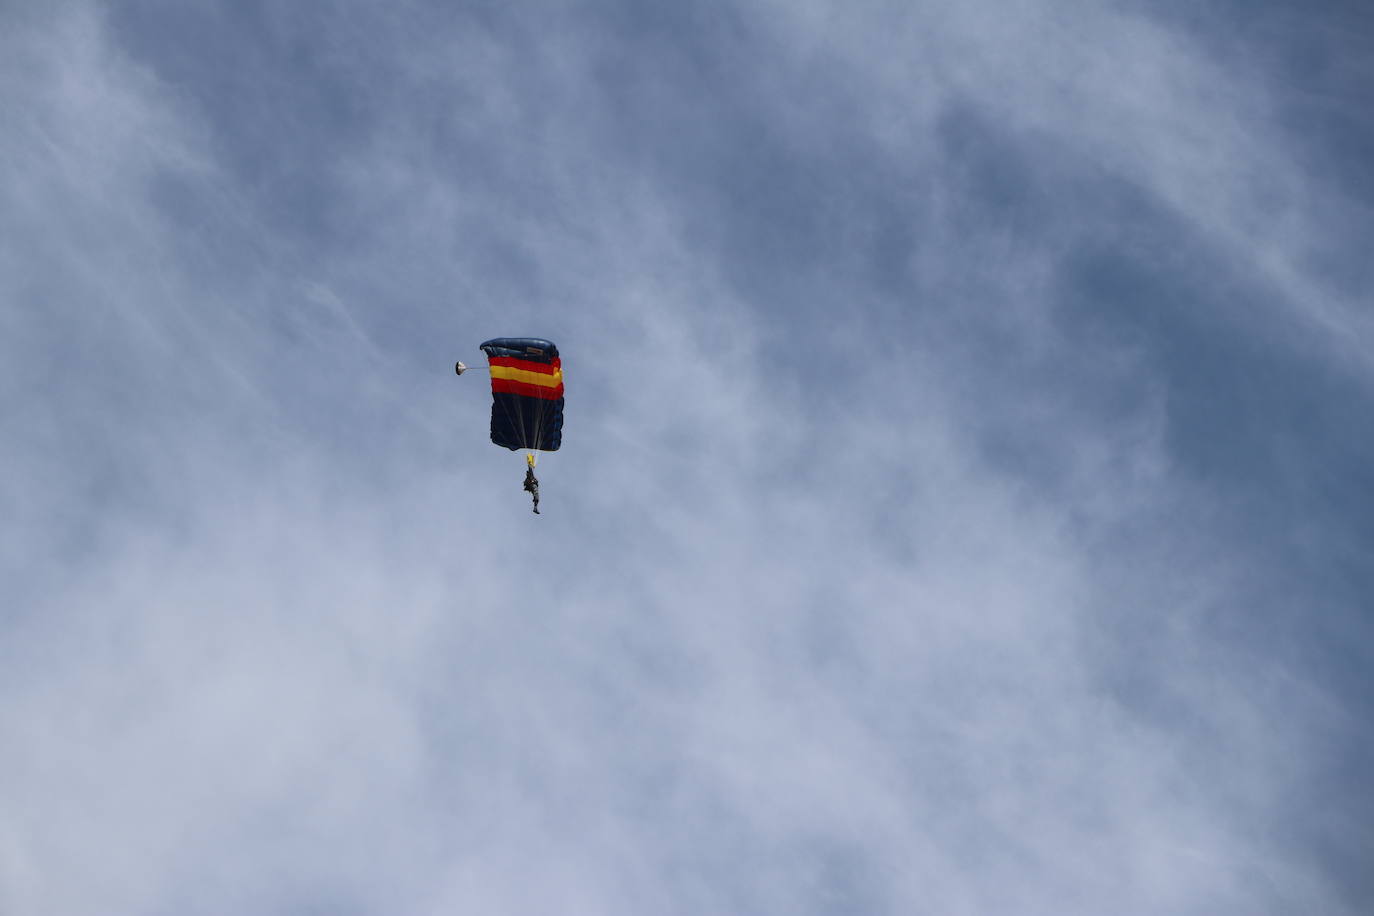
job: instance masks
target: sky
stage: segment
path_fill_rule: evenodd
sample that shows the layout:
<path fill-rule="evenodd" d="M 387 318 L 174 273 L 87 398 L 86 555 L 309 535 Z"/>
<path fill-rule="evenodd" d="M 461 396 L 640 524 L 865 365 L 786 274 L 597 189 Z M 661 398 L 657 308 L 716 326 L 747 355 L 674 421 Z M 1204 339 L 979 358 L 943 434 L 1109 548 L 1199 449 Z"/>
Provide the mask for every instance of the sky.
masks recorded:
<path fill-rule="evenodd" d="M 880 913 L 1356 914 L 1374 908 L 1374 357 L 1374 11 L 1359 3 L 1018 0 L 361 2 L 11 0 L 0 6 L 0 874 L 0 912 L 17 914 Z M 546 336 L 561 348 L 567 393 L 563 448 L 540 458 L 541 516 L 530 513 L 521 456 L 490 444 L 485 373 L 453 374 L 498 336 Z"/>

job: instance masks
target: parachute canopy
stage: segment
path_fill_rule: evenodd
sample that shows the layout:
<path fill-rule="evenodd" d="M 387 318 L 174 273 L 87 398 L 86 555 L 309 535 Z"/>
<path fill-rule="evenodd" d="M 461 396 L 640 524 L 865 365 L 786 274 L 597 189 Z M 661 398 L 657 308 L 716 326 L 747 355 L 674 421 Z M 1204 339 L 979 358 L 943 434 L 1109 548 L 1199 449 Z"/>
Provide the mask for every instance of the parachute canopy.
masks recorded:
<path fill-rule="evenodd" d="M 489 361 L 493 398 L 491 429 L 491 442 L 512 450 L 525 449 L 555 451 L 560 447 L 563 422 L 564 391 L 561 363 L 556 345 L 547 340 L 535 338 L 497 338 L 480 344 Z"/>

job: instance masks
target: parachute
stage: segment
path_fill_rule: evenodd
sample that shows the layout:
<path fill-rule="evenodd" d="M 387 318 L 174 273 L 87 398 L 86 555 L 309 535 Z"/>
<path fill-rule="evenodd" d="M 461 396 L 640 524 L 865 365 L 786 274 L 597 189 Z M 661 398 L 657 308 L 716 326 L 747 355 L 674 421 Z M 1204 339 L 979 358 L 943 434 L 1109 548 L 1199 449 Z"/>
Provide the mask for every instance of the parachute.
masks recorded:
<path fill-rule="evenodd" d="M 556 345 L 547 340 L 535 338 L 496 338 L 480 344 L 488 358 L 492 389 L 491 442 L 512 450 L 530 450 L 555 451 L 560 448 L 563 423 L 564 391 L 561 363 Z M 532 468 L 534 462 L 532 454 L 526 457 Z"/>
<path fill-rule="evenodd" d="M 488 357 L 493 399 L 490 436 L 493 443 L 512 450 L 528 449 L 526 457 L 527 468 L 523 489 L 531 494 L 534 514 L 539 514 L 539 483 L 533 472 L 536 462 L 535 450 L 556 451 L 560 447 L 563 422 L 564 390 L 561 363 L 557 347 L 550 341 L 538 338 L 496 338 L 479 345 Z M 470 368 L 460 361 L 455 364 L 455 374 L 462 376 Z"/>

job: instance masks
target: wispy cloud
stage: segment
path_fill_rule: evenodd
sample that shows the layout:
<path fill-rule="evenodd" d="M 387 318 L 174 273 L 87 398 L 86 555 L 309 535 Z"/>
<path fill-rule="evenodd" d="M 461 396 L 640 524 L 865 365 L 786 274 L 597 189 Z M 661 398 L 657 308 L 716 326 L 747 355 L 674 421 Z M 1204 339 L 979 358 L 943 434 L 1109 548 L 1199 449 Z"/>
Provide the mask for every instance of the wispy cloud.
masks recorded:
<path fill-rule="evenodd" d="M 546 10 L 363 9 L 66 5 L 16 14 L 0 42 L 0 99 L 17 115 L 0 140 L 0 291 L 5 603 L 0 662 L 0 907 L 18 911 L 401 912 L 1360 912 L 1368 828 L 1365 580 L 1321 545 L 1368 553 L 1356 515 L 1307 501 L 1319 471 L 1345 481 L 1368 438 L 1304 403 L 1369 404 L 1363 313 L 1347 229 L 1368 223 L 1367 189 L 1310 167 L 1324 143 L 1293 129 L 1280 67 L 1244 46 L 1220 53 L 1208 21 L 1022 4 L 739 5 L 711 16 L 599 2 Z M 531 333 L 560 342 L 569 386 L 564 450 L 541 461 L 546 513 L 534 518 L 518 486 L 523 462 L 487 443 L 484 378 L 451 374 L 487 336 Z M 1272 354 L 1287 379 L 1260 381 L 1264 424 L 1243 383 Z"/>

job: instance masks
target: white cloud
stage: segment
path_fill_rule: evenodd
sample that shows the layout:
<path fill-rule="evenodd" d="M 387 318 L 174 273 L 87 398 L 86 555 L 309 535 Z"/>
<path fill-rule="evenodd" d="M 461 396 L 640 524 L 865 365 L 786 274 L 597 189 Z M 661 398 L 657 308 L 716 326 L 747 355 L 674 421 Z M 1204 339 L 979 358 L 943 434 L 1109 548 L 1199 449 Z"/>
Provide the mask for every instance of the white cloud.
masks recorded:
<path fill-rule="evenodd" d="M 71 6 L 6 38 L 5 98 L 23 100 L 21 127 L 0 141 L 12 170 L 0 228 L 17 239 L 4 278 L 6 447 L 4 501 L 20 524 L 5 541 L 22 601 L 6 617 L 0 670 L 0 829 L 0 906 L 25 911 L 761 911 L 1342 912 L 1339 882 L 1283 831 L 1321 759 L 1303 745 L 1353 727 L 1301 671 L 1279 685 L 1267 660 L 1223 644 L 1213 623 L 1259 597 L 1244 582 L 1257 557 L 1210 518 L 1211 497 L 1170 455 L 1168 388 L 1146 349 L 1107 334 L 1086 354 L 1055 300 L 1076 239 L 1118 239 L 1088 190 L 1081 207 L 1030 196 L 1024 223 L 990 226 L 939 132 L 950 111 L 967 106 L 1039 175 L 1114 173 L 1230 249 L 1252 248 L 1314 288 L 1259 213 L 1253 175 L 1267 169 L 1297 232 L 1319 247 L 1302 181 L 1267 132 L 1263 96 L 1240 93 L 1179 35 L 1115 11 L 1057 20 L 1025 2 L 1008 7 L 930 6 L 833 15 L 817 4 L 743 18 L 734 49 L 759 49 L 770 66 L 732 72 L 745 100 L 732 121 L 699 94 L 712 77 L 647 56 L 651 35 L 609 18 L 568 35 L 507 16 L 494 23 L 395 18 L 407 40 L 326 78 L 374 86 L 362 124 L 319 170 L 336 201 L 286 226 L 216 126 L 214 104 L 123 53 L 102 20 Z M 728 180 L 748 188 L 752 150 L 729 131 L 753 116 L 770 118 L 752 138 L 834 171 L 876 169 L 911 184 L 880 207 L 856 194 L 834 261 L 790 263 L 737 226 L 766 224 L 768 200 L 713 197 Z M 521 461 L 486 444 L 484 379 L 450 371 L 482 338 L 544 332 L 564 348 L 569 394 L 565 449 L 541 461 L 546 513 L 534 518 L 518 489 Z M 648 95 L 712 137 L 676 165 L 654 160 L 684 138 L 651 135 L 608 103 L 602 68 L 618 53 L 658 79 Z M 810 65 L 835 78 L 815 111 L 865 125 L 847 159 L 789 80 Z M 894 282 L 866 273 L 886 216 L 913 230 Z M 368 29 L 323 18 L 318 36 L 339 69 Z"/>

